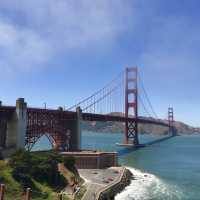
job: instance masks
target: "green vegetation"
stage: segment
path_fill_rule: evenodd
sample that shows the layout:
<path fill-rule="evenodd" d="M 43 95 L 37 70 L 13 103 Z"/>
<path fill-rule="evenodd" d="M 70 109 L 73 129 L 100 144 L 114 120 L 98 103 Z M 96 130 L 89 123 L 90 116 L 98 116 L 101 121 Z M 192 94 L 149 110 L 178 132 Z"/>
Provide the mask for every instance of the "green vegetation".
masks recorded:
<path fill-rule="evenodd" d="M 32 190 L 32 199 L 37 200 L 42 200 L 44 199 L 53 200 L 57 199 L 57 194 L 69 184 L 72 180 L 77 179 L 75 180 L 80 181 L 76 178 L 80 176 L 76 173 L 78 173 L 74 165 L 76 161 L 72 158 L 65 158 L 61 157 L 58 153 L 53 151 L 36 153 L 22 150 L 18 150 L 15 154 L 14 153 L 8 161 L 0 160 L 0 183 L 4 183 L 6 186 L 6 200 L 13 200 L 13 196 L 15 200 L 21 200 L 25 190 L 29 186 Z M 70 173 L 65 173 L 71 176 L 69 180 L 59 172 L 58 165 L 59 163 L 63 163 L 69 169 L 65 169 Z M 70 198 L 65 197 L 65 200 L 67 200 Z"/>
<path fill-rule="evenodd" d="M 74 170 L 75 162 L 75 161 L 74 157 L 66 157 L 63 162 L 64 162 L 64 166 L 68 169 L 71 170 L 69 169 Z"/>
<path fill-rule="evenodd" d="M 13 200 L 13 199 L 17 200 L 21 200 L 25 189 L 23 185 L 13 177 L 12 172 L 13 174 L 13 170 L 8 163 L 4 161 L 0 161 L 0 183 L 4 183 L 6 186 L 6 190 L 5 199 L 8 200 Z M 33 184 L 34 188 L 32 193 L 33 199 L 38 200 L 46 199 L 53 200 L 55 199 L 56 194 L 56 190 L 52 187 L 51 187 L 46 184 L 42 184 L 36 181 L 32 178 L 31 177 L 30 182 Z"/>
<path fill-rule="evenodd" d="M 83 181 L 80 177 L 78 172 L 75 166 L 75 159 L 72 157 L 66 157 L 63 162 L 65 167 L 65 171 L 66 171 L 68 172 L 63 174 L 67 180 L 69 184 L 70 183 L 74 183 L 79 184 L 79 185 L 83 183 Z"/>
<path fill-rule="evenodd" d="M 3 160 L 3 156 L 1 150 L 0 151 L 0 160 Z"/>
<path fill-rule="evenodd" d="M 77 194 L 76 192 L 75 199 L 77 200 L 81 200 L 84 195 L 86 191 L 86 187 L 82 186 L 80 189 L 80 190 Z"/>
<path fill-rule="evenodd" d="M 29 151 L 19 150 L 14 154 L 12 155 L 9 161 L 9 164 L 12 169 L 12 174 L 15 179 L 16 180 L 21 183 L 21 185 L 25 187 L 25 188 L 29 187 L 35 189 L 36 189 L 34 184 L 32 180 L 32 178 L 37 181 L 41 183 L 44 183 L 50 186 L 54 186 L 63 187 L 66 185 L 65 179 L 61 176 L 58 170 L 58 163 L 62 163 L 63 161 L 61 156 L 57 153 L 53 151 L 43 154 L 38 154 L 30 153 Z"/>

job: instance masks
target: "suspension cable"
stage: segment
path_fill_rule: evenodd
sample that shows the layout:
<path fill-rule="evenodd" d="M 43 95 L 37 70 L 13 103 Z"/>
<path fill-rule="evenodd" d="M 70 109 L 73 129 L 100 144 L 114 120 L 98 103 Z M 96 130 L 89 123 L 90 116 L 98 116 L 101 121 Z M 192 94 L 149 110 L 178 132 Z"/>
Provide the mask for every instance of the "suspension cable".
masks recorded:
<path fill-rule="evenodd" d="M 150 107 L 153 114 L 157 119 L 158 117 L 158 116 L 154 109 L 152 104 L 149 98 L 145 88 L 144 85 L 144 84 L 140 75 L 140 73 L 138 73 L 139 80 L 141 83 L 142 88 L 144 92 L 144 94 Z"/>
<path fill-rule="evenodd" d="M 117 77 L 110 82 L 101 89 L 94 93 L 90 96 L 88 98 L 84 99 L 78 103 L 71 107 L 66 110 L 72 110 L 81 105 L 82 104 L 86 103 L 88 101 L 93 98 L 96 99 L 95 96 L 99 95 L 100 94 L 106 90 L 108 88 L 114 83 L 118 80 L 121 80 L 119 79 L 124 76 L 122 76 L 124 73 L 124 69 L 123 71 L 119 73 Z M 102 96 L 99 101 L 98 100 L 98 99 L 93 102 L 95 103 L 91 103 L 89 106 L 88 104 L 84 110 L 88 109 L 91 106 L 100 101 L 106 97 L 106 96 L 110 94 L 108 91 L 108 94 L 107 92 L 105 96 L 104 94 L 102 99 Z M 123 79 L 123 77 L 122 80 L 120 83 L 121 84 L 122 84 L 124 80 Z M 113 87 L 116 88 L 116 87 L 117 86 Z M 113 92 L 112 90 L 111 94 Z"/>
<path fill-rule="evenodd" d="M 144 109 L 144 110 L 148 116 L 149 117 L 151 117 L 151 115 L 145 105 L 140 95 L 138 95 L 139 100 L 141 103 Z"/>

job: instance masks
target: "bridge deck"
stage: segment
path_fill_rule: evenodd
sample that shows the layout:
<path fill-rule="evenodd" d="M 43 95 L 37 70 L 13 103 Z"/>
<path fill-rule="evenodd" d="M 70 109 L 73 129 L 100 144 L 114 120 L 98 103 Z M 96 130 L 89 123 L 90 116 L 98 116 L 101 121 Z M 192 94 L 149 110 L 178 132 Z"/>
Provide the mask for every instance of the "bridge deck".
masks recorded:
<path fill-rule="evenodd" d="M 132 121 L 136 121 L 136 119 L 138 123 L 145 123 L 159 125 L 167 127 L 169 127 L 169 125 L 168 124 L 163 122 L 164 121 L 159 121 L 152 118 L 153 119 L 149 118 L 139 117 L 137 119 L 129 117 L 129 118 L 122 116 L 107 115 L 90 113 L 82 113 L 82 116 L 83 120 L 88 121 L 110 121 L 119 122 Z M 76 112 L 69 111 L 65 111 L 53 109 L 35 108 L 30 108 L 30 106 L 27 110 L 28 112 L 35 113 L 46 113 L 52 114 L 59 115 L 61 119 L 66 120 L 75 120 L 77 117 Z M 0 118 L 8 117 L 15 111 L 16 107 L 12 106 L 0 106 Z"/>
<path fill-rule="evenodd" d="M 130 118 L 132 117 L 127 118 L 123 116 L 104 115 L 100 114 L 86 113 L 84 113 L 82 114 L 83 120 L 88 121 L 111 121 L 120 122 L 124 122 L 128 120 L 129 121 L 136 121 L 136 119 L 134 118 Z M 143 124 L 141 123 L 145 123 L 159 125 L 167 127 L 169 127 L 169 125 L 168 124 L 163 122 L 164 121 L 160 121 L 153 119 L 149 119 L 141 117 L 140 116 L 137 120 L 137 122 Z"/>

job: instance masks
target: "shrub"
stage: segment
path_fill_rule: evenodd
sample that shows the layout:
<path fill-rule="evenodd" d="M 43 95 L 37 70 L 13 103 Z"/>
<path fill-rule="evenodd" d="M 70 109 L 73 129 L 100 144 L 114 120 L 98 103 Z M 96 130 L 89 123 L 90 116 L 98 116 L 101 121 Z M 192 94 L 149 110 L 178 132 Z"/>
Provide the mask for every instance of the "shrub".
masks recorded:
<path fill-rule="evenodd" d="M 3 178 L 0 174 L 0 184 L 5 183 L 6 180 L 4 176 Z"/>
<path fill-rule="evenodd" d="M 16 181 L 17 180 L 20 184 L 21 182 L 21 185 L 25 188 L 33 188 L 34 186 L 34 184 L 30 176 L 26 174 L 20 173 L 16 172 L 18 171 L 13 171 L 13 172 L 12 174 Z"/>
<path fill-rule="evenodd" d="M 63 180 L 58 170 L 58 163 L 62 162 L 63 160 L 61 156 L 56 152 L 52 151 L 44 153 L 35 153 L 23 150 L 18 150 L 12 155 L 10 159 L 9 164 L 13 169 L 13 173 L 12 174 L 15 179 L 20 182 L 25 186 L 33 184 L 31 178 L 32 178 L 41 182 L 44 182 L 50 185 L 63 184 Z"/>
<path fill-rule="evenodd" d="M 75 158 L 73 157 L 64 157 L 63 159 L 64 165 L 67 169 L 71 170 L 75 168 Z"/>
<path fill-rule="evenodd" d="M 0 161 L 0 168 L 2 171 L 6 169 L 7 167 L 7 165 L 5 161 L 1 160 Z"/>
<path fill-rule="evenodd" d="M 0 152 L 0 160 L 3 160 L 3 155 L 1 151 Z"/>
<path fill-rule="evenodd" d="M 5 171 L 5 169 L 6 171 L 8 167 L 6 162 L 2 160 L 0 160 L 0 184 L 4 183 L 5 185 L 6 182 L 5 172 L 4 174 Z"/>
<path fill-rule="evenodd" d="M 21 150 L 17 150 L 11 157 L 9 161 L 9 165 L 13 168 L 13 172 L 14 171 L 17 173 L 29 174 L 30 169 L 34 166 L 34 164 L 32 158 L 30 154 L 30 152 L 20 149 Z"/>

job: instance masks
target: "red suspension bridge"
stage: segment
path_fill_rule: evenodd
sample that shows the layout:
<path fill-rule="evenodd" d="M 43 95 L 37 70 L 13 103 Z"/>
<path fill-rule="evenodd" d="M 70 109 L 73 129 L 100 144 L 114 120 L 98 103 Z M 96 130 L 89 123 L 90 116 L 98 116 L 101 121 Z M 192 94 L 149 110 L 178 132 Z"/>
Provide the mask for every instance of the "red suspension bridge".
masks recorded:
<path fill-rule="evenodd" d="M 138 124 L 142 123 L 163 126 L 169 128 L 169 134 L 174 134 L 174 130 L 173 126 L 174 120 L 173 108 L 169 108 L 168 113 L 168 120 L 163 121 L 159 119 L 154 109 L 146 91 L 145 87 L 137 67 L 127 68 L 127 69 L 121 73 L 107 85 L 89 97 L 79 102 L 66 110 L 60 107 L 59 109 L 35 108 L 28 107 L 23 98 L 18 99 L 15 106 L 6 106 L 0 105 L 0 147 L 6 148 L 10 147 L 21 148 L 25 146 L 29 149 L 43 136 L 46 135 L 53 147 L 60 150 L 64 150 L 75 151 L 80 149 L 81 141 L 81 121 L 113 121 L 125 123 L 124 138 L 123 144 L 131 144 L 135 146 L 139 146 L 138 131 Z"/>

